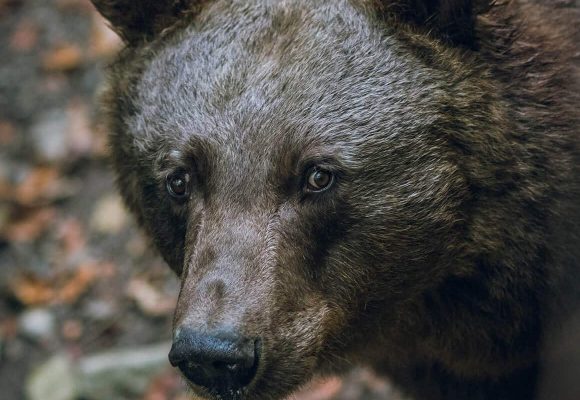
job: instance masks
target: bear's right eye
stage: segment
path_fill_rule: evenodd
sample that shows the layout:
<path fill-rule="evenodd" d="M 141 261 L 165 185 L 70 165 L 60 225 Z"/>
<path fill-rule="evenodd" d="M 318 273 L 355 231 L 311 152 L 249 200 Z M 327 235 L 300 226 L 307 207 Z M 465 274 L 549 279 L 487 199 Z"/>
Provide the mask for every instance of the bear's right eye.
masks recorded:
<path fill-rule="evenodd" d="M 173 197 L 177 199 L 182 200 L 186 198 L 189 194 L 189 190 L 190 176 L 187 172 L 183 171 L 178 171 L 171 174 L 167 177 L 166 183 L 166 187 L 169 194 Z"/>

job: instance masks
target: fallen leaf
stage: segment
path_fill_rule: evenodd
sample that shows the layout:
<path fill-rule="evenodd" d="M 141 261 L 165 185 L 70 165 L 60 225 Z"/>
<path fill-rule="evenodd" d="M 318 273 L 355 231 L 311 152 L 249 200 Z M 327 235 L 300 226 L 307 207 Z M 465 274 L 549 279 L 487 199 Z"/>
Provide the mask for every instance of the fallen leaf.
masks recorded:
<path fill-rule="evenodd" d="M 14 188 L 4 177 L 0 176 L 0 202 L 4 203 L 13 201 L 14 197 Z"/>
<path fill-rule="evenodd" d="M 82 336 L 84 329 L 82 322 L 73 318 L 72 320 L 66 320 L 63 324 L 61 330 L 62 335 L 65 339 L 70 340 L 78 340 Z"/>
<path fill-rule="evenodd" d="M 16 130 L 15 126 L 11 123 L 7 121 L 0 121 L 0 145 L 5 146 L 10 145 L 15 140 L 16 136 Z"/>
<path fill-rule="evenodd" d="M 338 378 L 331 378 L 323 380 L 317 380 L 309 384 L 302 390 L 292 396 L 293 400 L 330 400 L 336 396 L 340 391 L 343 385 L 342 380 Z"/>
<path fill-rule="evenodd" d="M 133 278 L 130 282 L 127 288 L 127 296 L 135 301 L 139 308 L 146 314 L 153 316 L 161 316 L 166 315 L 172 312 L 175 306 L 176 299 L 171 296 L 162 293 L 150 283 L 143 279 L 139 278 Z"/>
<path fill-rule="evenodd" d="M 9 288 L 16 298 L 23 304 L 29 306 L 33 306 L 49 304 L 71 304 L 76 302 L 88 289 L 95 280 L 100 277 L 100 270 L 101 264 L 93 263 L 87 263 L 80 266 L 73 271 L 56 272 L 50 277 L 41 277 L 31 274 L 24 274 L 19 276 L 9 283 Z"/>
<path fill-rule="evenodd" d="M 89 111 L 87 106 L 84 102 L 77 98 L 72 100 L 67 107 L 67 118 L 68 122 L 67 133 L 67 146 L 72 153 L 77 156 L 91 154 L 94 142 L 93 133 L 90 126 L 89 115 Z"/>
<path fill-rule="evenodd" d="M 181 388 L 181 381 L 178 376 L 172 371 L 163 371 L 162 373 L 155 376 L 150 381 L 150 383 L 143 397 L 143 400 L 170 400 L 170 394 L 174 393 L 177 389 Z"/>
<path fill-rule="evenodd" d="M 101 262 L 98 266 L 99 277 L 105 279 L 110 279 L 116 276 L 118 271 L 116 265 L 110 262 Z"/>
<path fill-rule="evenodd" d="M 18 23 L 17 27 L 10 38 L 10 46 L 13 50 L 23 52 L 27 52 L 32 50 L 36 47 L 38 40 L 38 26 L 32 20 L 24 19 Z"/>
<path fill-rule="evenodd" d="M 83 226 L 81 224 L 79 220 L 72 218 L 67 218 L 59 227 L 58 233 L 65 256 L 70 256 L 76 253 L 85 247 L 86 243 Z"/>
<path fill-rule="evenodd" d="M 18 323 L 18 319 L 13 316 L 5 316 L 0 322 L 0 338 L 5 339 L 11 339 L 15 337 L 18 333 L 19 328 Z"/>
<path fill-rule="evenodd" d="M 375 392 L 387 392 L 389 389 L 389 385 L 384 378 L 379 376 L 370 370 L 369 369 L 365 369 L 360 372 L 359 378 L 367 387 Z"/>
<path fill-rule="evenodd" d="M 108 131 L 103 123 L 98 123 L 92 127 L 94 143 L 93 144 L 93 154 L 95 157 L 106 158 L 110 157 L 110 149 L 108 143 Z"/>
<path fill-rule="evenodd" d="M 44 70 L 61 72 L 73 70 L 79 67 L 83 60 L 83 55 L 81 50 L 77 45 L 71 44 L 64 44 L 57 47 L 44 55 L 42 63 Z"/>
<path fill-rule="evenodd" d="M 89 286 L 98 276 L 97 265 L 89 263 L 79 267 L 74 273 L 73 276 L 66 280 L 64 284 L 59 289 L 58 294 L 55 300 L 60 303 L 65 303 L 72 304 L 84 293 L 85 293 Z"/>
<path fill-rule="evenodd" d="M 53 185 L 55 185 L 59 177 L 59 174 L 57 169 L 53 167 L 37 167 L 32 170 L 21 183 L 17 186 L 14 193 L 14 197 L 17 202 L 24 205 L 31 205 L 38 202 Z"/>
<path fill-rule="evenodd" d="M 0 177 L 0 201 L 17 203 L 18 206 L 26 208 L 33 208 L 52 203 L 57 200 L 68 198 L 76 192 L 79 186 L 74 183 L 62 177 L 56 167 L 44 166 L 32 168 L 20 183 L 15 184 L 8 182 Z"/>
<path fill-rule="evenodd" d="M 49 282 L 30 275 L 18 277 L 10 286 L 11 291 L 20 302 L 28 306 L 40 305 L 49 303 L 55 298 L 55 290 Z"/>
<path fill-rule="evenodd" d="M 132 258 L 136 259 L 144 255 L 149 248 L 148 246 L 148 242 L 139 231 L 130 238 L 126 244 L 125 249 Z"/>
<path fill-rule="evenodd" d="M 39 236 L 43 234 L 52 223 L 57 212 L 52 208 L 36 208 L 19 212 L 18 215 L 11 215 L 8 219 L 4 226 L 0 227 L 0 237 L 9 241 L 20 242 L 28 242 L 36 240 Z"/>

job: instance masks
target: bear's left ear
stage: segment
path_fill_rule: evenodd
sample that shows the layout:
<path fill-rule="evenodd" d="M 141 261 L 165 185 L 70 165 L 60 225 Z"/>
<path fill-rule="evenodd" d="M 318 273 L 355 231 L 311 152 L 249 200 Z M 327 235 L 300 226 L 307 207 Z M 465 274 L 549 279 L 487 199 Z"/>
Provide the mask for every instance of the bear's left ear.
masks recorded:
<path fill-rule="evenodd" d="M 488 10 L 491 5 L 491 0 L 377 0 L 381 12 L 384 16 L 398 19 L 421 27 L 451 44 L 468 47 L 476 47 L 475 38 L 475 19 L 478 13 Z"/>
<path fill-rule="evenodd" d="M 110 23 L 112 27 L 122 38 L 127 44 L 133 44 L 143 40 L 149 39 L 178 20 L 180 15 L 184 12 L 192 10 L 204 0 L 90 0 L 96 8 Z"/>

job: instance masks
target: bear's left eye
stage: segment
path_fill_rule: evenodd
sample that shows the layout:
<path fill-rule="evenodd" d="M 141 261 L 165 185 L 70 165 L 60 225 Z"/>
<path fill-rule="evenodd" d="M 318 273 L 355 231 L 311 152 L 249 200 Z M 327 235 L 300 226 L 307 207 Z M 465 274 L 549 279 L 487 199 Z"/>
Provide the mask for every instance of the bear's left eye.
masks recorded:
<path fill-rule="evenodd" d="M 187 172 L 183 171 L 178 171 L 171 174 L 167 177 L 166 183 L 166 187 L 169 194 L 173 197 L 181 200 L 186 198 L 189 194 L 189 188 L 190 176 Z"/>
<path fill-rule="evenodd" d="M 313 167 L 308 171 L 307 175 L 306 186 L 306 190 L 310 192 L 321 192 L 331 187 L 334 181 L 334 176 L 331 172 L 318 167 Z"/>

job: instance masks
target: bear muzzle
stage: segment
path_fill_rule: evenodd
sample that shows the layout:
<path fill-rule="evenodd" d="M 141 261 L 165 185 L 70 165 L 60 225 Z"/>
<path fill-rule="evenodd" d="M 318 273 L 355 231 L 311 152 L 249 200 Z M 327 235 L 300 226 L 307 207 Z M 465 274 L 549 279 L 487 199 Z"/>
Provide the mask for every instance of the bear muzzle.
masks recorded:
<path fill-rule="evenodd" d="M 241 393 L 242 389 L 249 385 L 253 380 L 257 372 L 260 359 L 261 342 L 260 338 L 246 338 L 232 331 L 222 331 L 209 333 L 196 331 L 186 328 L 178 329 L 169 356 L 170 364 L 179 369 L 190 382 L 205 389 L 210 393 L 224 398 L 233 397 L 229 394 Z"/>

